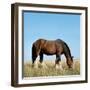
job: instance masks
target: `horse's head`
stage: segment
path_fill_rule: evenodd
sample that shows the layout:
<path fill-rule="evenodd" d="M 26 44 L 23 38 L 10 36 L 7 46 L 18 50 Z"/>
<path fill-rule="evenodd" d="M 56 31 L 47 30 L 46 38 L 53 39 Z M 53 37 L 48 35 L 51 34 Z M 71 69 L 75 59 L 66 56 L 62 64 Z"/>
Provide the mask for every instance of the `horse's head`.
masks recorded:
<path fill-rule="evenodd" d="M 73 56 L 69 57 L 67 60 L 67 64 L 69 68 L 73 68 Z"/>

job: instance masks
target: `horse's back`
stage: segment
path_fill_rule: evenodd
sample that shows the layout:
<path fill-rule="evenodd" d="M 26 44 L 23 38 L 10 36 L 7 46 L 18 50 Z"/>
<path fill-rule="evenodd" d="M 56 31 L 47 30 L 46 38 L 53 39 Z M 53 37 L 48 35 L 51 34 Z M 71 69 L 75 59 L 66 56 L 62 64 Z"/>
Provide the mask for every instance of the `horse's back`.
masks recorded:
<path fill-rule="evenodd" d="M 65 42 L 64 41 L 60 39 L 52 40 L 40 39 L 36 40 L 33 44 L 33 45 L 38 46 L 48 46 L 46 47 L 50 46 L 53 46 L 58 44 L 63 45 Z"/>

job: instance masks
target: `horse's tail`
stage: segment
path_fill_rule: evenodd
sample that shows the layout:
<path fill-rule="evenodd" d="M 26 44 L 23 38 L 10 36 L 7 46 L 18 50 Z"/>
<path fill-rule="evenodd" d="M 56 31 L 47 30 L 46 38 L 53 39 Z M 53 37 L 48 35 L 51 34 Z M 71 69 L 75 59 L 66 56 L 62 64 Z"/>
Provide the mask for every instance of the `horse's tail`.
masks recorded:
<path fill-rule="evenodd" d="M 36 58 L 37 54 L 36 56 L 36 48 L 34 43 L 32 46 L 32 62 L 34 62 Z"/>

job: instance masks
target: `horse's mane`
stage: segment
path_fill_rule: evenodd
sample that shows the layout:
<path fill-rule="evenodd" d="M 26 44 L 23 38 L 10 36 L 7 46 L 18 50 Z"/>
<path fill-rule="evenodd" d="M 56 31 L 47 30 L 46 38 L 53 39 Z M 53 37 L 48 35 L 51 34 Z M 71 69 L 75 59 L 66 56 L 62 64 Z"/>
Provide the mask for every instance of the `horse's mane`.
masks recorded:
<path fill-rule="evenodd" d="M 63 45 L 62 46 L 65 48 L 65 51 L 67 55 L 69 54 L 71 57 L 71 53 L 68 45 L 67 44 L 67 43 L 60 39 L 55 40 Z M 67 53 L 67 52 L 68 52 L 69 53 Z"/>

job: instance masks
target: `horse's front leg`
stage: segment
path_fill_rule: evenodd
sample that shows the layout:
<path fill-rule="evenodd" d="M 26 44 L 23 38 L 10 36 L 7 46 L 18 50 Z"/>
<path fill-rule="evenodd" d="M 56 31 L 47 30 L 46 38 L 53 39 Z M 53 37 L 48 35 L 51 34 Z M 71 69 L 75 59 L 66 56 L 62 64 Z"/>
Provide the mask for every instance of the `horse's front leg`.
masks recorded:
<path fill-rule="evenodd" d="M 58 54 L 56 55 L 56 59 L 55 63 L 56 69 L 58 69 L 62 70 L 61 59 L 60 54 Z"/>

